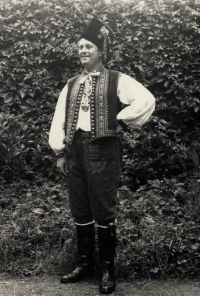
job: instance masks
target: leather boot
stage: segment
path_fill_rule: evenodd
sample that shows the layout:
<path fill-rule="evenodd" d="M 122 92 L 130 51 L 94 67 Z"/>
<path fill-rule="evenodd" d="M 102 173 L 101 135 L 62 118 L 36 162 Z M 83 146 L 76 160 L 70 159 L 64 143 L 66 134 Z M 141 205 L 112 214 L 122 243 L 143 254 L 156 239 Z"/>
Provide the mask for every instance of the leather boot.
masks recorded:
<path fill-rule="evenodd" d="M 115 225 L 111 224 L 110 224 L 108 228 L 106 228 L 98 227 L 98 237 L 99 251 L 101 267 L 101 276 L 99 289 L 100 293 L 104 294 L 108 294 L 113 292 L 114 290 L 115 292 L 115 285 L 114 266 L 115 246 L 116 236 Z"/>
<path fill-rule="evenodd" d="M 76 226 L 77 228 L 77 236 L 78 258 L 78 265 L 75 270 L 71 273 L 62 277 L 60 281 L 62 283 L 75 283 L 85 278 L 92 276 L 94 273 L 94 261 L 95 239 L 95 231 L 94 224 L 88 224 L 90 225 L 82 226 Z"/>

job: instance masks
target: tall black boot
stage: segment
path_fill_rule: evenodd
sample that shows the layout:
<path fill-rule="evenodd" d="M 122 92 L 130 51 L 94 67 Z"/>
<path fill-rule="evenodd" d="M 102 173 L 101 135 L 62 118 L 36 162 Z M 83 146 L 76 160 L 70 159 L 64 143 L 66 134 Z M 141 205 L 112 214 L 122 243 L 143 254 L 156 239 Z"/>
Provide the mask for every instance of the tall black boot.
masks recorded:
<path fill-rule="evenodd" d="M 99 251 L 101 267 L 101 277 L 99 289 L 100 293 L 104 294 L 108 294 L 113 292 L 114 290 L 115 292 L 115 284 L 114 267 L 115 245 L 116 238 L 116 234 L 115 225 L 111 224 L 110 224 L 108 228 L 106 228 L 98 227 L 98 237 Z"/>
<path fill-rule="evenodd" d="M 95 231 L 94 224 L 88 224 L 90 225 L 80 226 L 76 225 L 77 229 L 77 236 L 78 258 L 78 265 L 76 269 L 71 273 L 62 277 L 60 281 L 62 283 L 66 283 L 64 284 L 78 282 L 78 281 L 91 276 L 94 274 L 94 261 L 95 239 Z"/>

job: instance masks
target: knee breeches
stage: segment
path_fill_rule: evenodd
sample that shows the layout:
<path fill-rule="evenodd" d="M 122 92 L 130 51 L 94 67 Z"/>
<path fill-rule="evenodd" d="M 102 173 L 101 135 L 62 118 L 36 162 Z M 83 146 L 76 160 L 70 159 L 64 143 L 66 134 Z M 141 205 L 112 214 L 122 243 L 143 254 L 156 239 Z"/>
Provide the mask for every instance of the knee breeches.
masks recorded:
<path fill-rule="evenodd" d="M 101 225 L 105 225 L 110 222 L 115 220 L 116 212 L 116 203 L 117 191 L 120 177 L 122 154 L 122 145 L 120 139 L 116 137 L 100 138 L 91 142 L 90 133 L 78 131 L 75 135 L 72 145 L 67 149 L 68 159 L 68 171 L 69 169 L 68 186 L 69 198 L 72 214 L 74 216 L 76 224 L 87 224 L 94 220 L 98 222 Z"/>

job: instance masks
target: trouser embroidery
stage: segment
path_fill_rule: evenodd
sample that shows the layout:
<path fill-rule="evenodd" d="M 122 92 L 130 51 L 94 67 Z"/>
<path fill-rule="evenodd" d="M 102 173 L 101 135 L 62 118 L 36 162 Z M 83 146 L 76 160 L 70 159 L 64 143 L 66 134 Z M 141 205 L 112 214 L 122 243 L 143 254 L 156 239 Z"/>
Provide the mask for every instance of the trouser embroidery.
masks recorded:
<path fill-rule="evenodd" d="M 97 139 L 96 141 L 91 143 L 90 140 L 91 139 L 84 139 L 83 144 L 84 142 L 84 153 L 85 165 L 87 169 L 91 171 L 92 174 L 97 174 L 103 171 L 105 168 L 107 162 L 106 161 L 102 161 L 101 158 L 100 151 L 99 142 Z"/>

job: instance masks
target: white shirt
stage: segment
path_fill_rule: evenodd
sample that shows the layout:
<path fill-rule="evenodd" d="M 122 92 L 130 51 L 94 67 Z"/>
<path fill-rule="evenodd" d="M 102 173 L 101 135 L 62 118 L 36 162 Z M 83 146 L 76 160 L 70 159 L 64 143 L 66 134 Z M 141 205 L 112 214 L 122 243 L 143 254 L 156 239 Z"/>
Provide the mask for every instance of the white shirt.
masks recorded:
<path fill-rule="evenodd" d="M 119 112 L 117 116 L 117 120 L 123 120 L 129 127 L 134 128 L 142 127 L 143 124 L 147 122 L 155 108 L 155 99 L 153 95 L 140 83 L 131 77 L 125 74 L 120 73 L 117 90 L 117 96 L 120 102 L 124 104 L 129 105 Z M 65 147 L 64 141 L 65 137 L 65 118 L 66 100 L 68 89 L 68 84 L 66 84 L 59 96 L 55 111 L 51 126 L 49 138 L 49 144 L 56 154 L 62 152 Z M 90 114 L 90 108 L 86 113 L 80 106 L 78 120 L 76 130 L 80 128 L 86 131 L 91 131 Z"/>
<path fill-rule="evenodd" d="M 78 119 L 76 127 L 76 130 L 80 129 L 79 128 L 85 131 L 91 131 L 91 123 L 90 110 L 90 106 L 87 112 L 83 111 L 81 105 L 80 103 L 80 105 Z"/>

